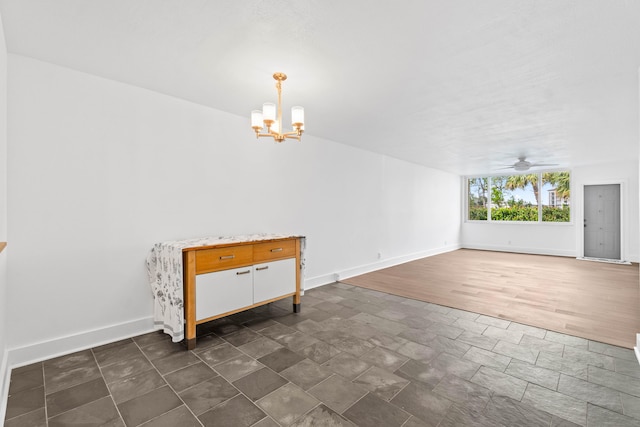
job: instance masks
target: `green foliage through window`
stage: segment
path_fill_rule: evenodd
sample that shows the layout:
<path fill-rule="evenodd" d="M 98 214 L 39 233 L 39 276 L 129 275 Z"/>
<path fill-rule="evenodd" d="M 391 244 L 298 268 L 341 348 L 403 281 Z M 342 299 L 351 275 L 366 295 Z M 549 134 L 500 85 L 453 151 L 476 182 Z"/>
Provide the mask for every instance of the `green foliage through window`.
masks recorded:
<path fill-rule="evenodd" d="M 473 177 L 467 179 L 468 220 L 477 221 L 555 222 L 570 222 L 570 172 L 562 171 L 492 177 Z M 491 214 L 489 219 L 489 209 Z"/>
<path fill-rule="evenodd" d="M 542 213 L 542 222 L 570 222 L 570 208 L 567 204 L 567 206 L 562 208 L 543 206 Z"/>
<path fill-rule="evenodd" d="M 489 178 L 470 178 L 468 181 L 468 201 L 469 219 L 478 220 L 487 220 L 488 199 L 487 197 L 489 189 Z"/>

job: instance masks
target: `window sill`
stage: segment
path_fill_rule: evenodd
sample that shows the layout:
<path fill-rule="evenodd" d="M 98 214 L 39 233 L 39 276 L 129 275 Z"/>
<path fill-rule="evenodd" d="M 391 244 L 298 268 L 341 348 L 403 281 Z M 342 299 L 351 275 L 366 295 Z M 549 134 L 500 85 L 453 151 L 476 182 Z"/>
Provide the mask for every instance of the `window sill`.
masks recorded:
<path fill-rule="evenodd" d="M 465 223 L 470 224 L 501 224 L 499 225 L 505 224 L 514 225 L 512 224 L 521 225 L 534 226 L 538 225 L 563 226 L 572 226 L 575 224 L 572 222 L 541 222 L 535 221 L 537 222 L 525 221 L 498 221 L 492 220 L 494 221 L 478 220 L 465 220 Z"/>

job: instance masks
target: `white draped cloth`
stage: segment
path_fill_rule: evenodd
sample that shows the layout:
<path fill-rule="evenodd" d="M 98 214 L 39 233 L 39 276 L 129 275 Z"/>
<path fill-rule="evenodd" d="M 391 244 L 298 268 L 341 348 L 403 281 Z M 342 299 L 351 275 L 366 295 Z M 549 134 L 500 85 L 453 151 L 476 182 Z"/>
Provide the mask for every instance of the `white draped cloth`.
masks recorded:
<path fill-rule="evenodd" d="M 300 237 L 301 245 L 301 278 L 304 278 L 304 260 L 305 238 L 301 236 L 274 234 L 254 234 L 250 235 L 209 237 L 157 243 L 151 250 L 146 261 L 147 272 L 154 300 L 154 325 L 156 329 L 162 329 L 171 336 L 173 342 L 178 342 L 184 339 L 183 261 L 183 249 L 218 245 L 223 244 L 262 241 L 287 238 Z"/>

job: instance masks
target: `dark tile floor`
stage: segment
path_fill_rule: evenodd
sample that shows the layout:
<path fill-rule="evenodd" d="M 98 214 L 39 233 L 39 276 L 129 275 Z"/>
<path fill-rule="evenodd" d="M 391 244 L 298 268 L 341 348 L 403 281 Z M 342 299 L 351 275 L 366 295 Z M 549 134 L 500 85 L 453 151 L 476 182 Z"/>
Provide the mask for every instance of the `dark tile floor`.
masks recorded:
<path fill-rule="evenodd" d="M 16 369 L 12 372 L 5 427 L 18 426 L 234 426 L 493 426 L 640 426 L 640 368 L 633 351 L 494 318 L 337 283 L 305 292 L 302 313 L 293 315 L 289 299 L 203 325 L 196 350 L 187 351 L 159 331 Z"/>

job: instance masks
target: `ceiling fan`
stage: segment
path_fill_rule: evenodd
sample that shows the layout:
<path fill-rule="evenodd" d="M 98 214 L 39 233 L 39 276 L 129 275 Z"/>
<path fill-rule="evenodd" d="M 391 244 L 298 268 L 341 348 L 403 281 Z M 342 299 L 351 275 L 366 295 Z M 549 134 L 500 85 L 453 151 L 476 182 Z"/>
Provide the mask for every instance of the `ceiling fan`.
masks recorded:
<path fill-rule="evenodd" d="M 513 168 L 517 171 L 528 171 L 531 167 L 548 166 L 555 166 L 558 164 L 542 163 L 532 163 L 526 160 L 526 157 L 523 156 L 518 158 L 518 161 L 511 165 L 509 165 L 500 169 L 509 169 Z"/>

